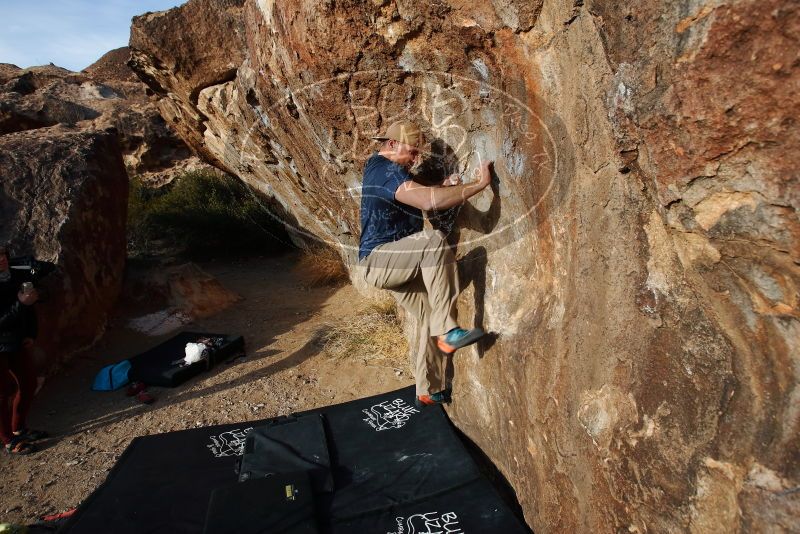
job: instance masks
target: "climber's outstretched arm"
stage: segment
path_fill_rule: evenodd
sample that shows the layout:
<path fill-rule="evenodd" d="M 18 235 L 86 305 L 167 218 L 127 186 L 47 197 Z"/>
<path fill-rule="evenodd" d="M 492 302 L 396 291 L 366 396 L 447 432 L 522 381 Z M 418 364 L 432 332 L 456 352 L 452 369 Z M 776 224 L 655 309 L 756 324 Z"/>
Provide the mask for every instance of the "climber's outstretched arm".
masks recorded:
<path fill-rule="evenodd" d="M 491 182 L 491 161 L 481 164 L 479 181 L 467 184 L 446 186 L 426 186 L 413 181 L 407 181 L 400 185 L 395 193 L 395 198 L 399 201 L 410 206 L 426 211 L 447 209 L 464 203 L 470 198 L 486 188 Z"/>

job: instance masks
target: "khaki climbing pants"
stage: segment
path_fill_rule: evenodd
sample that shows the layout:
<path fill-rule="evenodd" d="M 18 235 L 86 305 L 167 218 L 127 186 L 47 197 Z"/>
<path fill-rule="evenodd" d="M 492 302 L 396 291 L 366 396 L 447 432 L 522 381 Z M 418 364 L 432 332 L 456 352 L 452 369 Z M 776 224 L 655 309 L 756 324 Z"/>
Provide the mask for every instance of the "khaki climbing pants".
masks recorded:
<path fill-rule="evenodd" d="M 443 334 L 457 326 L 455 319 L 455 306 L 459 291 L 455 257 L 443 233 L 435 230 L 427 229 L 399 240 L 376 247 L 360 264 L 364 269 L 364 278 L 367 283 L 378 288 L 389 290 L 401 305 L 416 321 L 415 335 L 409 341 L 412 356 L 411 361 L 415 376 L 417 395 L 427 395 L 445 389 L 446 356 L 437 348 L 435 337 Z"/>

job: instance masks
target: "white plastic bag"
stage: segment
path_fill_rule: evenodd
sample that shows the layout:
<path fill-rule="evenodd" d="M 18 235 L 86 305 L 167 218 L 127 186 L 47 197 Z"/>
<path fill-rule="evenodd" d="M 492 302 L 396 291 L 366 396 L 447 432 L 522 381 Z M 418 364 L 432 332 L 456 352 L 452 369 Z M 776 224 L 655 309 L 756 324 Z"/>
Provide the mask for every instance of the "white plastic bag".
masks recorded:
<path fill-rule="evenodd" d="M 184 361 L 186 365 L 189 365 L 200 361 L 206 357 L 206 352 L 207 346 L 202 343 L 187 343 L 185 350 L 185 356 Z"/>

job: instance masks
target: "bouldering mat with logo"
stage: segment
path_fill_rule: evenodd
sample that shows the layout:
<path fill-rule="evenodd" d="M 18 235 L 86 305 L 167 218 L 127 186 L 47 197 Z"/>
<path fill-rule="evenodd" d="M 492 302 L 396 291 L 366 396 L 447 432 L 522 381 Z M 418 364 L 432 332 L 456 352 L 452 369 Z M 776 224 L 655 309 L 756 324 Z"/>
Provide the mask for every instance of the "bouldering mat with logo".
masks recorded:
<path fill-rule="evenodd" d="M 135 438 L 120 457 L 103 484 L 82 503 L 61 531 L 88 533 L 111 532 L 116 533 L 169 532 L 179 533 L 202 532 L 207 508 L 211 494 L 217 488 L 237 482 L 238 477 L 234 469 L 235 463 L 242 453 L 247 432 L 263 421 L 199 428 Z"/>
<path fill-rule="evenodd" d="M 407 389 L 297 414 L 294 418 L 316 413 L 322 416 L 334 491 L 314 493 L 315 524 L 321 533 L 374 532 L 380 534 L 423 532 L 482 533 L 500 532 L 509 534 L 529 532 L 480 472 L 440 407 L 419 409 L 414 406 L 414 388 Z M 212 491 L 237 482 L 236 466 L 245 448 L 246 435 L 253 428 L 265 425 L 265 421 L 210 427 L 136 438 L 121 457 L 104 484 L 80 506 L 63 531 L 73 533 L 112 531 L 121 533 L 158 532 L 202 532 Z M 228 513 L 242 513 L 234 507 Z"/>

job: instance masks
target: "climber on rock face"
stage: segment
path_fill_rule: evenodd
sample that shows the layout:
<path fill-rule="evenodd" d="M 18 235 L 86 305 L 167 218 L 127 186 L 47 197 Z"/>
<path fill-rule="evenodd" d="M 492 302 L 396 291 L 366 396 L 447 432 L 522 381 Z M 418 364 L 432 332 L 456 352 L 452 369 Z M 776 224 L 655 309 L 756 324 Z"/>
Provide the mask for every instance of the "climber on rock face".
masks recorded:
<path fill-rule="evenodd" d="M 426 186 L 414 181 L 408 170 L 419 160 L 424 138 L 418 126 L 409 121 L 400 121 L 389 126 L 384 135 L 373 138 L 382 142 L 381 148 L 366 161 L 363 177 L 360 215 L 361 229 L 359 263 L 367 283 L 378 288 L 389 290 L 409 314 L 416 318 L 419 340 L 409 340 L 416 357 L 413 363 L 416 382 L 417 407 L 449 402 L 450 390 L 445 381 L 446 355 L 477 341 L 484 333 L 481 328 L 461 329 L 455 319 L 455 306 L 459 291 L 455 256 L 443 232 L 423 228 L 423 211 L 441 210 L 460 205 L 487 187 L 491 181 L 491 161 L 481 164 L 479 181 L 463 185 L 457 175 L 450 176 L 442 186 Z"/>

